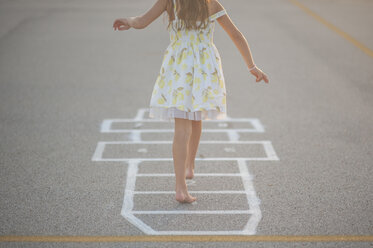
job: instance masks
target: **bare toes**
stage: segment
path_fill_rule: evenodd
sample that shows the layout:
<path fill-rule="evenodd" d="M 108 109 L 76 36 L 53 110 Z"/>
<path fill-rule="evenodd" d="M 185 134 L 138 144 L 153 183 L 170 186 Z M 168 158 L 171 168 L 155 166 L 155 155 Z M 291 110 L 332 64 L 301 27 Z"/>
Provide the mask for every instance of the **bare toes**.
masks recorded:
<path fill-rule="evenodd" d="M 195 197 L 189 196 L 191 195 L 186 196 L 183 194 L 176 194 L 176 200 L 180 202 L 181 203 L 191 203 L 197 200 L 197 198 Z"/>

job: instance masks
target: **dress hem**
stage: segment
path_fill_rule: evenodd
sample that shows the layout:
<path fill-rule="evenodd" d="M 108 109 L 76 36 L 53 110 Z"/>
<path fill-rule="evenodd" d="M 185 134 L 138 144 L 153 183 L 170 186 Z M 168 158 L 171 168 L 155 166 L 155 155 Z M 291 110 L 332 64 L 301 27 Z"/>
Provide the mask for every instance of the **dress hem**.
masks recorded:
<path fill-rule="evenodd" d="M 175 118 L 180 118 L 184 119 L 200 121 L 201 120 L 218 120 L 227 119 L 227 115 L 226 112 L 222 112 L 215 109 L 210 109 L 199 111 L 189 112 L 180 110 L 175 107 L 160 107 L 152 106 L 150 107 L 149 108 L 149 118 L 158 119 L 168 121 L 170 121 Z"/>

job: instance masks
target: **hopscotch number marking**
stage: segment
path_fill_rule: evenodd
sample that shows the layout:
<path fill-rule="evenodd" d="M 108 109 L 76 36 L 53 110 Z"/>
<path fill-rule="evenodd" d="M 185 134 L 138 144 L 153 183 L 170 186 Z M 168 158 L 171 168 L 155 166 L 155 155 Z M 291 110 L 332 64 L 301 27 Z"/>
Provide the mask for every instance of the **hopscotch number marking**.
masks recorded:
<path fill-rule="evenodd" d="M 254 235 L 258 224 L 261 219 L 260 201 L 257 196 L 252 182 L 253 178 L 249 173 L 247 161 L 252 160 L 274 161 L 279 160 L 272 145 L 271 141 L 241 141 L 239 133 L 264 133 L 264 127 L 258 119 L 252 118 L 232 118 L 228 117 L 224 120 L 205 120 L 204 122 L 216 123 L 219 128 L 203 129 L 203 132 L 209 133 L 226 133 L 228 140 L 222 141 L 200 141 L 200 144 L 221 144 L 262 145 L 266 156 L 264 157 L 210 157 L 202 158 L 196 157 L 196 161 L 236 161 L 240 173 L 194 173 L 195 177 L 226 177 L 241 178 L 245 190 L 226 190 L 196 191 L 190 190 L 189 193 L 208 194 L 241 194 L 246 196 L 249 209 L 245 210 L 150 210 L 145 211 L 134 210 L 134 197 L 137 195 L 145 195 L 174 194 L 174 191 L 136 191 L 135 186 L 137 177 L 174 177 L 174 173 L 138 173 L 140 163 L 146 161 L 173 161 L 173 158 L 162 157 L 160 158 L 117 158 L 103 157 L 104 152 L 107 145 L 131 145 L 142 144 L 144 147 L 137 149 L 137 155 L 144 154 L 149 154 L 149 149 L 144 146 L 154 144 L 172 144 L 172 141 L 142 141 L 141 134 L 146 133 L 173 133 L 175 129 L 143 129 L 144 124 L 149 123 L 158 123 L 163 121 L 151 119 L 145 119 L 144 116 L 150 110 L 147 108 L 140 108 L 134 119 L 105 119 L 101 125 L 101 133 L 128 133 L 130 141 L 99 141 L 92 157 L 92 161 L 101 161 L 128 162 L 127 176 L 121 214 L 124 217 L 131 223 L 148 235 Z M 242 230 L 206 231 L 194 231 L 184 230 L 180 231 L 170 230 L 165 231 L 157 230 L 144 222 L 139 218 L 134 215 L 175 214 L 231 215 L 238 214 L 246 214 L 250 216 L 247 223 Z M 132 129 L 113 129 L 114 123 L 130 123 L 134 124 Z M 228 128 L 228 122 L 250 124 L 252 128 Z M 229 146 L 225 146 L 224 151 L 230 153 L 236 153 L 236 148 Z M 186 180 L 188 185 L 195 184 L 195 180 Z M 197 205 L 197 202 L 193 202 L 192 205 Z"/>

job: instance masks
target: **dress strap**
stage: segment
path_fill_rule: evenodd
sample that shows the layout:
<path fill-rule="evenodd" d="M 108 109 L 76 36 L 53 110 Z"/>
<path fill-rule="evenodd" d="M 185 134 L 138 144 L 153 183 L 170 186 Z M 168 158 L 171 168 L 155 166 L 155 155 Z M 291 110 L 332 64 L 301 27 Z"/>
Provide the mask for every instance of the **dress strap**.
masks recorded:
<path fill-rule="evenodd" d="M 173 0 L 173 7 L 175 20 L 179 20 L 178 19 L 176 12 L 177 12 L 176 9 L 176 0 Z"/>
<path fill-rule="evenodd" d="M 222 16 L 226 14 L 227 14 L 226 10 L 224 9 L 220 11 L 215 13 L 216 14 L 214 14 L 210 16 L 210 20 L 213 21 Z"/>

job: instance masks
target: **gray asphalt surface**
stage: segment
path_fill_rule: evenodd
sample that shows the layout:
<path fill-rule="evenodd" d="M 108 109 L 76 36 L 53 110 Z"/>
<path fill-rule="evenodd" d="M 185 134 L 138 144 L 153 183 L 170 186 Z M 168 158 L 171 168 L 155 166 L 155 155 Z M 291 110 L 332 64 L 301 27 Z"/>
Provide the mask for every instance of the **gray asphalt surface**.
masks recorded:
<path fill-rule="evenodd" d="M 139 15 L 152 6 L 153 0 L 94 1 L 0 0 L 0 235 L 33 236 L 49 235 L 114 236 L 144 235 L 143 231 L 121 215 L 129 164 L 124 161 L 93 161 L 92 157 L 101 141 L 128 141 L 132 138 L 126 133 L 101 133 L 101 125 L 105 119 L 133 119 L 139 109 L 147 108 L 164 51 L 169 43 L 165 17 L 162 16 L 144 30 L 113 31 L 112 24 L 116 18 Z M 221 1 L 231 18 L 248 40 L 255 62 L 269 77 L 269 84 L 259 83 L 249 74 L 237 49 L 221 27 L 216 24 L 214 41 L 221 55 L 227 91 L 227 111 L 230 118 L 258 118 L 266 131 L 262 133 L 241 133 L 241 140 L 270 140 L 279 161 L 248 161 L 247 165 L 257 197 L 260 201 L 261 218 L 255 230 L 255 235 L 373 235 L 373 69 L 373 58 L 287 0 Z M 372 14 L 373 2 L 361 0 L 299 0 L 307 7 L 369 48 L 373 50 Z M 373 247 L 373 242 L 264 242 L 156 243 L 146 242 L 124 243 L 52 243 L 0 242 L 1 247 Z M 199 194 L 197 204 L 186 206 L 177 205 L 173 195 L 138 195 L 134 200 L 136 210 L 222 210 L 247 208 L 247 200 L 234 195 Z M 169 216 L 149 215 L 143 217 L 144 222 L 159 229 L 218 230 L 242 229 L 247 221 L 243 216 L 233 214 L 221 216 Z M 236 178 L 202 176 L 189 183 L 192 190 L 244 190 Z M 136 190 L 174 190 L 173 177 L 141 177 L 136 180 Z M 225 161 L 205 163 L 197 160 L 195 173 L 238 173 L 237 166 Z M 139 173 L 173 173 L 172 161 L 139 163 Z M 105 157 L 138 158 L 141 147 L 125 145 L 106 150 Z M 171 157 L 171 144 L 155 146 L 147 145 L 144 157 Z M 198 156 L 219 157 L 223 148 L 201 143 Z M 241 150 L 237 144 L 233 156 L 264 156 L 263 150 L 259 147 Z M 172 141 L 173 133 L 149 133 L 142 136 L 145 141 Z M 220 140 L 220 134 L 204 132 L 200 141 Z M 147 123 L 149 129 L 173 128 L 172 123 Z"/>

